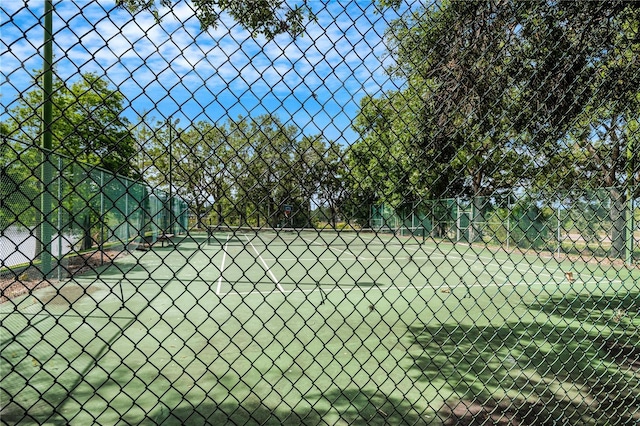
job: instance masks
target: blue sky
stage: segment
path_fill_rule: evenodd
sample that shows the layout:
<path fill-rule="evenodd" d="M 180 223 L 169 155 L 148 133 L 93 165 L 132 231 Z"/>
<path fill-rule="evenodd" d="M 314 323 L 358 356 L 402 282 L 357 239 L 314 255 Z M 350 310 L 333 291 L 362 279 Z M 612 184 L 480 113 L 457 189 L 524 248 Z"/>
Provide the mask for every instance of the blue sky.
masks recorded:
<path fill-rule="evenodd" d="M 277 114 L 283 121 L 295 123 L 306 134 L 322 133 L 328 138 L 348 145 L 357 137 L 350 127 L 359 107 L 359 100 L 366 94 L 376 95 L 401 83 L 391 81 L 382 67 L 389 64 L 383 40 L 383 34 L 389 20 L 395 16 L 392 11 L 377 14 L 371 2 L 326 2 L 312 1 L 308 3 L 317 14 L 317 22 L 309 24 L 305 36 L 294 40 L 285 35 L 268 42 L 261 38 L 252 39 L 246 31 L 225 16 L 217 28 L 202 32 L 190 4 L 184 0 L 171 10 L 161 9 L 162 21 L 159 25 L 150 13 L 142 12 L 133 17 L 129 12 L 115 7 L 115 1 L 63 1 L 55 2 L 54 29 L 54 52 L 57 74 L 69 82 L 77 79 L 79 72 L 93 72 L 106 78 L 126 96 L 129 102 L 125 114 L 135 123 L 137 114 L 145 114 L 158 120 L 169 117 L 180 118 L 182 126 L 192 120 L 221 121 L 239 116 L 255 116 L 269 112 Z M 19 93 L 32 87 L 32 71 L 42 68 L 41 52 L 43 31 L 40 21 L 43 11 L 43 1 L 3 0 L 1 7 L 2 52 L 1 56 L 3 116 L 14 105 Z"/>

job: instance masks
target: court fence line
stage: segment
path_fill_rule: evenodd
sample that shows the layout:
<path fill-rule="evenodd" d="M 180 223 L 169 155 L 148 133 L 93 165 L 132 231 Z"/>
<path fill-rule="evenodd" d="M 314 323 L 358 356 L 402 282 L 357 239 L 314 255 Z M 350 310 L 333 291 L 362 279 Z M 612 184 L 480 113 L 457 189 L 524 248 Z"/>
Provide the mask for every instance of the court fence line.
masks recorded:
<path fill-rule="evenodd" d="M 525 194 L 502 192 L 472 199 L 454 198 L 431 200 L 424 200 L 400 203 L 398 209 L 388 205 L 371 206 L 370 229 L 395 232 L 406 235 L 421 235 L 463 243 L 479 243 L 504 246 L 507 250 L 514 247 L 542 252 L 554 252 L 559 255 L 576 254 L 603 257 L 619 257 L 611 243 L 617 226 L 608 215 L 612 203 L 611 189 L 604 188 L 591 191 L 556 192 L 550 196 L 530 192 Z M 636 225 L 640 217 L 640 198 L 630 198 L 626 204 L 623 213 L 625 230 L 624 239 L 627 255 L 622 258 L 631 266 L 640 262 L 640 230 Z"/>
<path fill-rule="evenodd" d="M 166 234 L 186 234 L 188 224 L 188 205 L 177 195 L 170 204 L 167 192 L 152 188 L 142 182 L 60 155 L 48 152 L 36 145 L 30 145 L 8 138 L 4 140 L 3 157 L 10 160 L 13 172 L 28 177 L 23 181 L 17 183 L 5 178 L 0 183 L 0 192 L 4 198 L 0 227 L 3 233 L 2 256 L 3 276 L 18 276 L 27 270 L 28 274 L 60 279 L 69 275 L 69 269 L 75 258 L 91 253 L 99 253 L 104 262 L 104 252 L 122 252 L 155 243 Z M 29 176 L 28 170 L 36 170 L 44 161 L 50 164 L 49 194 L 50 218 L 44 221 L 39 212 L 40 201 L 43 195 L 41 182 L 37 176 Z M 44 233 L 54 237 L 47 242 L 42 237 Z M 46 266 L 42 256 L 51 259 Z"/>
<path fill-rule="evenodd" d="M 0 1 L 2 91 L 0 125 L 0 424 L 424 425 L 640 425 L 640 6 L 635 2 L 596 0 L 582 2 L 497 0 L 255 1 L 81 0 L 36 2 Z"/>

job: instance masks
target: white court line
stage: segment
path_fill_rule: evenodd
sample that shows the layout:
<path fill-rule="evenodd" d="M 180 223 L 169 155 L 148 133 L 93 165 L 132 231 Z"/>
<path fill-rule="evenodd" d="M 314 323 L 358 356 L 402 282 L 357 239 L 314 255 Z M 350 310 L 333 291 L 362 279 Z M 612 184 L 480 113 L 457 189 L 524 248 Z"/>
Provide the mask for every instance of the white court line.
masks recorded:
<path fill-rule="evenodd" d="M 526 270 L 521 269 L 515 261 L 509 257 L 503 261 L 510 264 L 496 262 L 495 257 L 484 256 L 477 254 L 460 253 L 454 250 L 447 252 L 432 250 L 428 253 L 424 251 L 428 255 L 428 259 L 456 259 L 474 262 L 478 260 L 488 260 L 489 262 L 481 264 L 485 270 L 489 267 L 494 268 L 501 272 L 504 269 L 515 271 L 523 275 L 535 273 L 535 269 L 541 271 L 536 275 L 548 278 L 559 279 L 564 279 L 564 271 L 559 270 L 560 264 L 558 261 L 558 267 L 553 273 L 549 273 L 549 269 L 543 266 L 536 265 L 529 263 L 526 264 Z M 605 276 L 593 276 L 596 278 L 605 278 Z M 508 275 L 502 274 L 508 279 Z M 467 266 L 474 266 L 472 264 Z"/>
<path fill-rule="evenodd" d="M 516 262 L 509 258 L 506 261 L 511 263 L 512 266 L 495 262 L 495 258 L 487 256 L 465 257 L 470 255 L 465 254 L 461 256 L 449 255 L 445 255 L 445 257 L 457 258 L 461 260 L 472 260 L 477 259 L 490 261 L 487 263 L 483 263 L 484 268 L 491 267 L 496 268 L 502 272 L 502 269 L 508 269 L 517 272 L 523 276 L 534 273 L 537 276 L 552 279 L 557 282 L 565 280 L 564 270 L 560 269 L 562 263 L 556 260 L 557 267 L 553 274 L 547 267 L 532 264 L 527 261 L 526 266 L 526 270 L 522 270 Z M 619 279 L 610 279 L 605 275 L 585 274 L 594 279 L 589 279 L 586 281 L 580 281 L 585 284 L 594 283 L 599 283 L 603 280 L 609 280 L 609 282 L 618 284 L 624 282 Z M 580 275 L 577 275 L 576 281 L 580 280 Z M 510 277 L 503 272 L 503 274 L 507 279 Z M 524 255 L 522 259 L 528 259 Z M 539 272 L 535 272 L 536 268 Z"/>
<path fill-rule="evenodd" d="M 451 286 L 444 283 L 441 285 L 413 285 L 397 286 L 391 285 L 376 287 L 374 289 L 384 292 L 395 290 L 401 291 L 411 289 L 418 291 L 428 289 L 438 290 L 443 287 L 447 287 L 453 289 L 460 287 L 470 288 L 475 287 L 499 287 L 506 286 L 515 287 L 522 284 L 514 283 L 497 283 L 482 284 L 478 283 L 468 285 L 462 284 L 455 286 Z M 309 294 L 317 292 L 323 292 L 326 294 L 332 292 L 348 293 L 353 292 L 365 292 L 374 290 L 370 287 L 364 288 L 356 285 L 350 285 L 346 286 L 333 286 L 325 290 L 316 288 L 306 290 L 298 288 L 282 292 L 286 294 L 292 294 L 296 293 Z M 254 294 L 259 295 L 270 295 L 274 291 L 254 290 L 239 292 L 228 292 L 223 295 L 229 295 L 246 296 Z M 549 284 L 539 283 L 534 283 L 529 286 L 544 286 Z"/>
<path fill-rule="evenodd" d="M 564 280 L 564 272 L 559 270 L 552 273 L 541 266 L 527 264 L 527 269 L 524 270 L 516 265 L 511 260 L 507 260 L 508 264 L 504 264 L 493 261 L 481 264 L 483 268 L 487 273 L 500 272 L 502 278 L 509 279 L 509 270 L 524 276 L 534 274 L 538 277 L 547 278 L 557 280 Z M 472 256 L 468 254 L 433 252 L 424 256 L 412 256 L 413 261 L 424 260 L 440 260 L 453 259 L 469 261 L 477 261 L 478 259 L 489 260 L 494 259 L 483 256 Z M 402 256 L 377 256 L 373 257 L 357 256 L 349 252 L 355 259 L 341 259 L 345 262 L 364 261 L 374 262 L 385 261 L 398 261 L 402 259 Z M 267 257 L 266 260 L 283 262 L 288 261 L 320 261 L 324 260 L 335 261 L 335 258 L 286 258 L 282 257 L 276 258 Z M 595 278 L 605 278 L 603 277 L 595 276 Z M 536 273 L 534 269 L 541 271 Z M 460 265 L 450 265 L 453 267 Z M 465 266 L 474 266 L 472 264 Z M 432 265 L 437 268 L 437 265 Z"/>
<path fill-rule="evenodd" d="M 313 262 L 322 261 L 343 262 L 370 261 L 398 260 L 402 260 L 403 256 L 397 257 L 372 257 L 370 258 L 361 256 L 357 257 L 352 253 L 347 253 L 354 258 L 346 258 L 324 257 L 323 256 L 313 257 L 265 257 L 264 259 L 269 261 L 288 262 L 293 262 L 306 261 Z M 412 256 L 412 260 L 428 260 L 433 259 L 432 257 Z M 404 257 L 405 261 L 408 258 Z"/>
<path fill-rule="evenodd" d="M 317 257 L 278 257 L 265 257 L 264 259 L 268 261 L 287 262 L 319 262 L 317 261 L 334 262 L 331 264 L 340 263 L 351 263 L 362 261 L 367 261 L 371 262 L 387 260 L 400 260 L 403 258 L 391 257 L 386 257 L 366 258 L 362 257 L 344 258 L 328 257 L 319 256 Z M 431 258 L 425 257 L 412 257 L 413 260 L 428 260 Z"/>
<path fill-rule="evenodd" d="M 399 254 L 388 257 L 377 256 L 370 251 L 366 245 L 358 256 L 351 251 L 340 250 L 336 248 L 328 247 L 331 249 L 333 249 L 347 253 L 352 256 L 357 260 L 370 261 L 374 262 L 384 260 L 393 260 L 402 259 L 402 255 Z M 390 245 L 385 245 L 385 250 L 387 246 L 388 247 L 392 247 L 401 248 L 405 250 L 410 248 L 416 252 L 420 249 L 413 247 L 409 246 L 388 244 Z M 365 250 L 369 251 L 372 257 L 362 255 Z M 357 241 L 355 238 L 351 241 Z M 418 257 L 413 259 L 419 259 Z"/>
<path fill-rule="evenodd" d="M 483 270 L 487 273 L 500 272 L 500 278 L 507 280 L 511 279 L 509 270 L 517 273 L 524 277 L 536 274 L 537 281 L 541 281 L 541 278 L 547 278 L 557 282 L 565 280 L 564 271 L 557 269 L 553 273 L 543 266 L 528 264 L 525 270 L 513 262 L 513 260 L 508 259 L 506 264 L 493 261 L 482 263 Z M 453 253 L 432 252 L 426 256 L 413 256 L 412 260 L 426 260 L 455 259 L 468 261 L 487 260 L 496 260 L 487 256 L 474 256 L 467 254 Z M 344 262 L 363 261 L 376 261 L 399 260 L 403 257 L 383 257 L 367 258 L 360 256 L 355 259 L 343 259 Z M 268 260 L 289 261 L 314 261 L 323 260 L 323 258 L 274 258 Z M 592 275 L 592 279 L 585 281 L 580 281 L 585 284 L 592 283 L 600 283 L 596 280 L 608 279 L 606 276 Z M 623 280 L 615 279 L 609 279 L 611 283 L 621 283 Z M 450 265 L 453 267 L 459 266 L 457 265 Z M 578 275 L 577 280 L 581 279 Z M 432 265 L 437 268 L 437 265 Z M 332 258 L 330 260 L 336 260 Z M 471 264 L 469 266 L 475 266 Z"/>
<path fill-rule="evenodd" d="M 313 244 L 315 244 L 321 247 L 326 247 L 330 250 L 332 250 L 347 254 L 356 258 L 354 254 L 347 250 L 344 250 L 333 247 L 329 244 L 325 244 L 318 242 L 314 240 L 310 240 L 304 237 L 302 237 L 303 240 Z"/>
<path fill-rule="evenodd" d="M 484 270 L 488 273 L 498 272 L 501 279 L 509 280 L 512 271 L 522 276 L 522 278 L 536 274 L 536 281 L 540 282 L 542 278 L 550 279 L 556 282 L 565 280 L 564 273 L 559 262 L 554 272 L 544 266 L 527 263 L 525 268 L 519 265 L 509 258 L 504 260 L 504 262 L 497 262 L 494 257 L 484 256 L 476 254 L 462 253 L 456 251 L 450 252 L 445 252 L 433 250 L 428 251 L 423 249 L 422 251 L 426 256 L 413 257 L 414 260 L 456 259 L 475 262 L 479 260 L 489 261 L 482 264 Z M 331 248 L 340 251 L 354 257 L 354 259 L 342 259 L 346 262 L 361 261 L 374 261 L 401 260 L 402 256 L 398 257 L 394 256 L 376 256 L 372 257 L 358 256 L 349 251 Z M 321 258 L 281 258 L 265 258 L 272 261 L 315 261 L 324 260 Z M 605 275 L 593 275 L 586 281 L 581 281 L 585 284 L 598 280 L 607 279 Z M 411 246 L 401 246 L 404 248 L 410 248 L 417 252 L 421 249 Z M 613 283 L 619 283 L 623 281 L 614 279 L 609 281 Z M 260 257 L 264 264 L 264 258 Z M 321 242 L 316 244 L 322 246 Z M 305 241 L 316 243 L 315 241 Z M 453 268 L 457 265 L 451 265 Z M 577 279 L 581 279 L 578 275 Z M 329 260 L 336 260 L 331 258 Z"/>
<path fill-rule="evenodd" d="M 225 265 L 227 253 L 228 242 L 230 238 L 230 234 L 228 232 L 227 234 L 227 240 L 223 248 L 224 253 L 223 256 L 220 269 L 220 276 L 218 280 L 216 292 L 217 295 L 220 295 L 221 289 L 222 280 L 223 276 L 223 272 L 225 268 Z"/>
<path fill-rule="evenodd" d="M 245 236 L 245 237 L 250 244 L 253 249 L 262 263 L 265 270 L 270 276 L 272 280 L 276 285 L 279 290 L 283 293 L 285 293 L 284 289 L 280 284 L 278 280 L 273 273 L 259 252 L 248 237 L 249 236 Z"/>
<path fill-rule="evenodd" d="M 422 285 L 413 285 L 397 286 L 391 285 L 376 287 L 374 288 L 384 293 L 393 290 L 401 291 L 411 289 L 418 291 L 429 289 L 436 291 L 441 288 L 446 287 L 452 290 L 461 287 L 467 288 L 484 287 L 514 287 L 521 286 L 521 283 L 514 283 L 510 282 L 500 283 L 492 282 L 494 283 L 482 284 L 478 283 L 472 284 L 461 284 L 453 286 L 444 283 L 440 285 L 432 285 L 428 284 Z M 342 286 L 333 286 L 326 289 L 314 288 L 306 290 L 298 288 L 287 291 L 281 291 L 285 294 L 292 294 L 296 293 L 309 294 L 320 292 L 327 294 L 333 292 L 338 292 L 346 294 L 352 292 L 366 292 L 374 290 L 371 287 L 363 288 L 356 285 Z M 273 290 L 268 291 L 262 290 L 251 290 L 242 292 L 236 291 L 224 293 L 225 296 L 249 296 L 253 294 L 265 296 L 273 294 Z M 536 286 L 544 287 L 552 283 L 548 283 L 535 282 L 528 285 L 531 287 Z M 591 283 L 600 284 L 599 281 L 590 280 L 582 283 L 586 285 Z"/>
<path fill-rule="evenodd" d="M 510 254 L 506 253 L 509 257 L 502 262 L 496 261 L 495 257 L 484 256 L 475 253 L 471 254 L 465 253 L 461 253 L 455 250 L 445 252 L 433 249 L 426 250 L 421 247 L 416 247 L 410 244 L 387 243 L 384 247 L 400 247 L 406 250 L 410 249 L 417 252 L 422 250 L 427 256 L 426 260 L 447 259 L 456 259 L 474 262 L 478 260 L 489 261 L 483 264 L 484 269 L 489 273 L 489 268 L 501 273 L 504 278 L 509 279 L 510 271 L 516 272 L 522 276 L 534 274 L 539 278 L 545 278 L 552 279 L 556 281 L 564 279 L 564 270 L 562 270 L 561 262 L 557 261 L 557 266 L 554 271 L 545 266 L 536 265 L 527 262 L 524 268 L 520 265 L 510 258 Z M 372 257 L 361 255 L 357 255 L 348 250 L 341 250 L 329 244 L 325 246 L 331 250 L 347 254 L 357 260 L 364 261 L 377 261 L 398 260 L 403 257 L 374 256 Z M 322 260 L 319 258 L 310 259 L 296 258 L 281 258 L 274 259 L 268 258 L 268 260 L 289 261 L 304 261 L 308 260 L 312 261 Z M 320 246 L 324 246 L 322 243 L 302 237 L 303 240 Z M 606 275 L 592 275 L 593 278 L 600 279 L 606 279 Z M 421 256 L 412 258 L 415 260 L 424 260 L 425 258 Z M 611 282 L 622 282 L 619 280 L 611 280 Z M 361 241 L 355 238 L 350 241 Z M 522 259 L 528 259 L 524 254 Z"/>

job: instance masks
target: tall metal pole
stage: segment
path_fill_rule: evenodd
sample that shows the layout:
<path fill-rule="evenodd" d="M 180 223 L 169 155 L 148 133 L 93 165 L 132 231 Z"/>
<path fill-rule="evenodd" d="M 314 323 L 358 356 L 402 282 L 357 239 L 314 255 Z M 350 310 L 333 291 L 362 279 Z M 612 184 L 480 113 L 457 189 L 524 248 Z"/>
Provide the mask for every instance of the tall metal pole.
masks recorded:
<path fill-rule="evenodd" d="M 168 192 L 169 198 L 169 228 L 167 233 L 173 233 L 173 223 L 172 188 L 172 146 L 173 142 L 172 137 L 172 120 L 170 117 L 168 120 L 169 127 L 168 128 L 168 136 L 169 148 L 168 146 L 169 154 L 169 188 Z"/>
<path fill-rule="evenodd" d="M 170 233 L 175 233 L 177 219 L 174 213 L 174 208 L 176 204 L 173 199 L 173 182 L 172 178 L 173 168 L 173 163 L 172 146 L 174 142 L 174 137 L 177 136 L 179 140 L 180 132 L 178 131 L 174 136 L 173 127 L 174 124 L 178 125 L 180 121 L 179 118 L 174 121 L 170 117 L 169 124 L 169 193 L 170 225 Z"/>
<path fill-rule="evenodd" d="M 52 0 L 45 0 L 44 7 L 44 34 L 43 57 L 44 61 L 43 68 L 43 105 L 42 136 L 43 160 L 41 170 L 42 191 L 41 198 L 40 244 L 41 248 L 40 252 L 41 272 L 45 278 L 51 274 L 52 268 L 52 227 L 51 223 L 52 201 L 52 167 L 51 163 L 53 107 L 52 103 L 53 83 L 53 61 L 52 46 L 53 42 L 52 25 L 53 7 Z"/>
<path fill-rule="evenodd" d="M 104 222 L 105 212 L 104 193 L 105 189 L 104 180 L 104 171 L 100 171 L 100 229 L 100 233 L 98 245 L 100 252 L 101 265 L 104 264 Z"/>
<path fill-rule="evenodd" d="M 62 277 L 61 262 L 64 256 L 63 249 L 62 241 L 64 233 L 63 232 L 63 221 L 61 204 L 62 196 L 62 169 L 63 171 L 62 157 L 59 155 L 57 168 L 59 175 L 57 183 L 57 198 L 58 202 L 57 225 L 57 265 L 56 269 L 57 273 L 57 279 L 61 281 Z"/>
<path fill-rule="evenodd" d="M 633 262 L 634 248 L 634 197 L 635 193 L 634 182 L 634 172 L 633 167 L 634 161 L 633 137 L 629 137 L 627 144 L 627 151 L 626 155 L 627 159 L 627 197 L 626 220 L 626 262 L 628 266 L 631 266 Z"/>
<path fill-rule="evenodd" d="M 558 259 L 560 259 L 561 251 L 562 247 L 561 228 L 561 208 L 562 204 L 558 204 L 557 219 L 557 242 L 558 240 L 557 253 Z"/>

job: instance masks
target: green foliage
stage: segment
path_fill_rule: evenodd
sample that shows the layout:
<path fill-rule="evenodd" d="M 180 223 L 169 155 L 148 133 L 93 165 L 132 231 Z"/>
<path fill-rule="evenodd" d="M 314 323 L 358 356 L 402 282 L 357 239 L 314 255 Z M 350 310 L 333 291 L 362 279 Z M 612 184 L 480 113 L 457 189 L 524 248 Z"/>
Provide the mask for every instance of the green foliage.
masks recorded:
<path fill-rule="evenodd" d="M 640 6 L 629 2 L 504 2 L 488 0 L 475 2 L 453 1 L 433 2 L 406 12 L 390 24 L 385 37 L 393 63 L 388 69 L 389 75 L 403 81 L 402 89 L 363 99 L 354 127 L 362 137 L 348 152 L 357 188 L 364 199 L 398 205 L 406 198 L 477 197 L 517 188 L 530 189 L 539 194 L 553 193 L 560 189 L 608 187 L 613 201 L 608 218 L 614 225 L 614 256 L 624 256 L 624 203 L 630 187 L 637 187 L 640 177 L 637 158 L 638 116 L 640 93 L 640 42 L 637 36 L 640 25 Z M 381 6 L 398 8 L 401 2 L 386 0 L 379 2 Z M 538 216 L 539 212 L 529 211 L 523 217 Z M 409 158 L 410 167 L 403 166 L 402 158 Z M 587 233 L 592 224 L 579 224 Z M 530 229 L 535 230 L 537 221 L 532 218 Z"/>
<path fill-rule="evenodd" d="M 314 19 L 313 13 L 305 1 L 300 4 L 292 4 L 286 1 L 279 0 L 193 0 L 192 4 L 196 15 L 200 22 L 203 30 L 217 27 L 222 12 L 226 12 L 237 22 L 250 31 L 253 36 L 263 35 L 269 40 L 280 34 L 287 33 L 294 37 L 298 36 L 304 33 L 307 22 Z M 159 9 L 160 7 L 173 8 L 177 2 L 173 0 L 117 0 L 116 3 L 134 13 L 144 10 L 151 12 L 158 22 L 162 20 Z"/>
<path fill-rule="evenodd" d="M 15 142 L 11 142 L 4 137 L 0 146 L 0 231 L 11 225 L 26 227 L 32 226 L 36 218 L 36 211 L 35 207 L 38 203 L 40 191 L 37 178 L 33 174 L 33 169 L 37 169 L 39 163 L 36 151 L 27 149 Z"/>
<path fill-rule="evenodd" d="M 53 152 L 88 163 L 125 176 L 132 174 L 130 159 L 135 153 L 135 142 L 129 130 L 129 121 L 120 115 L 124 108 L 125 98 L 123 94 L 110 88 L 108 81 L 94 74 L 85 73 L 75 82 L 68 84 L 54 77 L 53 114 L 52 126 L 53 140 L 52 146 Z M 15 108 L 9 111 L 9 117 L 5 124 L 9 135 L 28 144 L 39 144 L 42 131 L 42 119 L 39 112 L 42 94 L 40 89 L 36 88 L 24 94 Z"/>
<path fill-rule="evenodd" d="M 384 187 L 385 202 L 395 203 L 399 200 L 484 195 L 517 185 L 525 176 L 525 169 L 531 160 L 518 146 L 522 144 L 513 134 L 513 127 L 504 116 L 512 101 L 512 59 L 504 48 L 503 31 L 511 16 L 492 5 L 478 2 L 445 2 L 420 8 L 391 23 L 386 36 L 395 63 L 389 70 L 390 75 L 407 81 L 402 90 L 385 94 L 374 100 L 365 97 L 355 127 L 362 135 L 362 152 L 369 148 L 389 158 L 389 165 L 358 164 L 359 174 L 379 183 L 370 186 Z M 487 33 L 478 35 L 469 29 L 480 20 L 488 22 L 482 29 Z M 394 183 L 408 193 L 402 193 L 393 188 Z M 394 163 L 401 163 L 400 170 L 393 170 Z M 356 155 L 361 146 L 353 150 Z"/>
<path fill-rule="evenodd" d="M 454 153 L 450 150 L 442 150 L 436 144 L 422 145 L 420 123 L 420 117 L 422 106 L 417 92 L 418 88 L 410 87 L 403 92 L 388 92 L 380 98 L 364 97 L 361 101 L 361 109 L 352 126 L 360 135 L 360 140 L 350 147 L 345 155 L 349 176 L 350 191 L 360 200 L 368 205 L 383 203 L 397 206 L 406 201 L 437 197 L 441 193 L 454 188 L 453 176 L 456 170 L 449 163 Z"/>
<path fill-rule="evenodd" d="M 317 135 L 303 135 L 301 130 L 293 125 L 286 125 L 276 116 L 265 115 L 254 118 L 240 117 L 222 124 L 214 124 L 203 121 L 192 123 L 187 128 L 179 128 L 175 122 L 157 122 L 154 127 L 139 133 L 150 136 L 144 143 L 149 160 L 142 165 L 150 185 L 168 192 L 170 183 L 173 191 L 188 201 L 202 226 L 211 223 L 225 225 L 277 226 L 284 224 L 299 226 L 310 226 L 316 205 L 326 206 L 336 221 L 345 196 L 343 174 L 340 164 L 342 153 L 340 146 Z M 284 215 L 284 205 L 292 205 L 292 215 L 287 221 Z"/>

